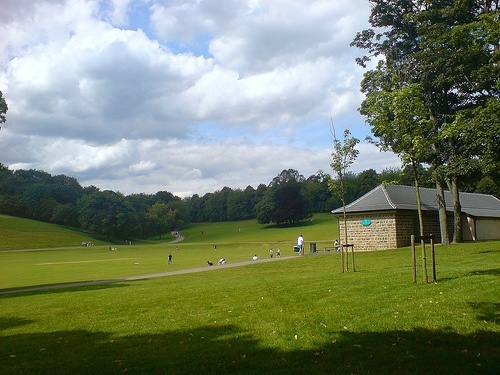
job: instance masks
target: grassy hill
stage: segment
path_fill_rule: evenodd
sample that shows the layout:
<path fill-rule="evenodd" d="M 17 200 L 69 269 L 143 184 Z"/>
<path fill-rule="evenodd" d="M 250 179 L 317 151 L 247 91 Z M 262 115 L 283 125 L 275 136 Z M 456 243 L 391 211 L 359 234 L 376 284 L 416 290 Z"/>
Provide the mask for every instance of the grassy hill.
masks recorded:
<path fill-rule="evenodd" d="M 190 225 L 180 232 L 185 236 L 187 242 L 196 243 L 208 243 L 253 242 L 258 243 L 262 242 L 275 243 L 282 243 L 292 247 L 295 243 L 299 234 L 304 234 L 305 238 L 307 242 L 317 242 L 319 247 L 324 244 L 330 246 L 334 239 L 338 237 L 338 229 L 337 220 L 333 215 L 325 213 L 315 214 L 311 220 L 307 220 L 295 225 L 284 225 L 280 226 L 272 225 L 260 225 L 254 220 L 250 220 L 234 222 L 200 223 Z"/>
<path fill-rule="evenodd" d="M 296 226 L 287 226 L 277 227 L 272 225 L 264 226 L 257 224 L 256 220 L 250 220 L 237 222 L 203 223 L 191 224 L 181 231 L 185 238 L 185 242 L 203 244 L 241 242 L 258 242 L 282 243 L 288 246 L 295 242 L 299 232 L 303 231 L 307 241 L 317 241 L 319 246 L 331 246 L 331 242 L 338 237 L 338 226 L 335 218 L 329 214 L 317 214 L 312 221 L 305 221 Z M 9 250 L 59 248 L 81 246 L 82 241 L 104 246 L 122 244 L 124 241 L 108 241 L 81 231 L 61 226 L 12 216 L 0 215 L 0 251 Z M 173 240 L 174 236 L 166 235 L 160 241 L 157 237 L 146 240 L 133 241 L 137 244 L 148 245 L 169 242 Z"/>
<path fill-rule="evenodd" d="M 82 241 L 91 242 L 97 244 L 102 244 L 106 243 L 96 237 L 80 231 L 61 226 L 12 216 L 0 215 L 0 251 L 5 250 L 36 249 L 62 247 L 81 246 Z"/>

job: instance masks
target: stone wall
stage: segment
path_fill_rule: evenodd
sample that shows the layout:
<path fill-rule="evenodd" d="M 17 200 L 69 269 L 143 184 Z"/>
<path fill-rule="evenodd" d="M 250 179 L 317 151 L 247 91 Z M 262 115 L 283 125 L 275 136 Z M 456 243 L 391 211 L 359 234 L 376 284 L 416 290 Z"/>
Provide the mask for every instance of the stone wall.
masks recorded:
<path fill-rule="evenodd" d="M 349 244 L 354 244 L 354 251 L 379 250 L 397 247 L 396 217 L 394 212 L 384 212 L 380 213 L 358 214 L 347 215 L 348 240 Z M 341 243 L 345 243 L 344 225 L 343 218 L 339 216 L 339 239 Z M 360 222 L 364 219 L 370 219 L 372 223 L 366 227 Z"/>
<path fill-rule="evenodd" d="M 409 246 L 411 245 L 411 234 L 419 234 L 419 223 L 417 211 L 388 211 L 386 212 L 375 212 L 360 214 L 349 214 L 347 217 L 348 239 L 348 243 L 354 245 L 355 251 L 379 250 Z M 435 243 L 440 243 L 440 231 L 438 213 L 433 211 L 423 211 L 424 229 L 424 235 L 427 236 L 432 233 L 435 239 Z M 342 216 L 339 216 L 339 242 L 345 243 L 344 224 Z M 451 237 L 453 233 L 453 215 L 448 213 L 448 227 Z M 370 225 L 364 226 L 361 221 L 365 219 L 371 220 Z"/>

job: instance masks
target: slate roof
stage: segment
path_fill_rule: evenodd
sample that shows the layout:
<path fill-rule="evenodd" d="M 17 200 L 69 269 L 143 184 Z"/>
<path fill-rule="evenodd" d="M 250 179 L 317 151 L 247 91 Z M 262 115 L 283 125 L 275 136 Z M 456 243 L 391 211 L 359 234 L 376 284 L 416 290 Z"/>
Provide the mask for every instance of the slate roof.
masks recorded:
<path fill-rule="evenodd" d="M 415 189 L 413 186 L 392 185 L 388 186 L 380 185 L 364 195 L 346 206 L 346 213 L 355 213 L 381 211 L 406 210 L 417 210 L 417 205 Z M 491 195 L 460 192 L 460 201 L 463 213 L 477 217 L 485 217 L 500 218 L 500 200 Z M 431 211 L 438 211 L 436 193 L 436 189 L 420 188 L 420 193 L 422 204 L 422 210 Z M 453 203 L 450 191 L 444 191 L 447 211 L 453 212 Z M 342 206 L 332 211 L 333 214 L 342 214 Z"/>

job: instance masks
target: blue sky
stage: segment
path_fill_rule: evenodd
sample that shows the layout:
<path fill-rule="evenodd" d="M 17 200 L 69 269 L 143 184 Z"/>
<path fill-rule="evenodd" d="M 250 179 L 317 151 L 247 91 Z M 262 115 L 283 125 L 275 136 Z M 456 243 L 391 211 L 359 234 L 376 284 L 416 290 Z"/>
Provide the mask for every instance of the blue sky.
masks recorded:
<path fill-rule="evenodd" d="M 348 47 L 356 32 L 368 28 L 369 4 L 364 0 L 342 2 L 322 0 L 238 0 L 221 2 L 217 0 L 154 1 L 140 0 L 87 1 L 83 0 L 4 0 L 0 13 L 0 88 L 9 105 L 8 120 L 0 132 L 1 163 L 12 169 L 35 169 L 75 177 L 85 186 L 92 185 L 125 193 L 154 193 L 163 189 L 183 197 L 219 190 L 224 187 L 243 188 L 269 182 L 284 169 L 294 168 L 307 177 L 321 170 L 330 174 L 331 120 L 339 133 L 346 127 L 363 142 L 359 145 L 360 154 L 352 169 L 355 173 L 370 168 L 378 170 L 401 165 L 395 155 L 382 153 L 362 140 L 371 132 L 357 111 L 362 98 L 358 87 L 364 71 L 353 60 L 364 52 Z"/>

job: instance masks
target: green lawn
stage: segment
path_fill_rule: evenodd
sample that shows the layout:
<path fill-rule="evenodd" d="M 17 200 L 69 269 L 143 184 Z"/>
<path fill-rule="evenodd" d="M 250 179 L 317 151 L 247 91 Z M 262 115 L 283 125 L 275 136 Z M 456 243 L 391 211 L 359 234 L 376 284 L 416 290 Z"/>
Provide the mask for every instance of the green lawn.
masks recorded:
<path fill-rule="evenodd" d="M 314 241 L 319 251 L 326 246 L 331 246 L 339 231 L 336 220 L 331 214 L 317 214 L 312 221 L 308 221 L 299 227 L 279 227 L 258 225 L 255 220 L 235 222 L 193 224 L 180 233 L 185 236 L 185 240 L 179 243 L 170 243 L 175 237 L 169 236 L 160 241 L 158 238 L 147 241 L 133 241 L 132 245 L 109 243 L 90 238 L 96 245 L 89 247 L 81 247 L 82 234 L 57 226 L 27 220 L 28 225 L 33 229 L 34 235 L 26 235 L 28 229 L 23 229 L 23 219 L 0 216 L 0 236 L 7 232 L 5 223 L 17 223 L 10 232 L 17 233 L 17 237 L 11 234 L 9 242 L 5 241 L 1 250 L 17 249 L 21 250 L 26 243 L 25 236 L 30 238 L 28 249 L 35 249 L 30 251 L 0 251 L 0 289 L 35 286 L 82 281 L 109 279 L 199 267 L 204 266 L 208 260 L 215 262 L 221 257 L 225 257 L 229 263 L 250 260 L 255 253 L 261 258 L 268 257 L 270 248 L 276 249 L 280 246 L 283 256 L 294 255 L 293 250 L 297 237 L 302 231 L 309 244 Z M 166 267 L 168 253 L 172 253 L 174 258 L 173 266 Z M 109 246 L 117 247 L 119 251 L 109 251 Z"/>
<path fill-rule="evenodd" d="M 254 251 L 267 258 L 268 247 L 280 245 L 288 259 L 275 262 L 254 262 L 246 266 L 234 268 L 214 266 L 210 272 L 183 274 L 144 280 L 51 290 L 0 294 L 0 374 L 11 374 L 305 374 L 497 374 L 500 370 L 500 286 L 500 242 L 496 241 L 437 247 L 437 283 L 422 284 L 420 267 L 417 285 L 412 282 L 411 257 L 409 248 L 356 254 L 356 272 L 341 272 L 339 253 L 320 253 L 298 257 L 291 250 L 300 229 L 307 240 L 328 243 L 333 237 L 327 237 L 332 224 L 326 215 L 324 223 L 319 217 L 300 228 L 266 228 L 247 223 L 198 225 L 190 228 L 183 243 L 121 246 L 118 252 L 110 252 L 104 247 L 0 253 L 1 290 L 81 280 L 105 279 L 203 266 L 207 258 L 216 259 L 222 252 L 230 263 L 248 259 Z M 174 253 L 174 265 L 166 266 L 167 252 Z"/>

